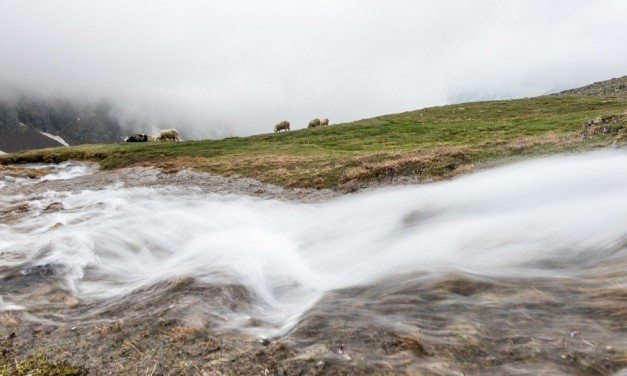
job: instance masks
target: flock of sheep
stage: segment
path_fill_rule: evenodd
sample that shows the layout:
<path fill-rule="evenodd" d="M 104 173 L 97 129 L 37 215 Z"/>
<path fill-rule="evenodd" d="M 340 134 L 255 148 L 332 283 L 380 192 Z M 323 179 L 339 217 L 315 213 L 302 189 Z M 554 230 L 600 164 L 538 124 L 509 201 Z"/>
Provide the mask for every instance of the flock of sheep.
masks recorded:
<path fill-rule="evenodd" d="M 316 118 L 309 122 L 308 127 L 309 128 L 313 128 L 321 126 L 325 126 L 329 124 L 329 120 L 328 118 L 324 118 L 320 119 Z M 289 131 L 290 129 L 290 122 L 285 120 L 278 123 L 274 126 L 274 132 L 278 132 L 282 130 Z"/>
<path fill-rule="evenodd" d="M 134 134 L 125 138 L 124 142 L 144 142 L 167 141 L 180 141 L 180 132 L 176 129 L 165 129 L 158 132 L 158 134 L 154 136 L 143 134 Z M 308 123 L 308 128 L 313 128 L 321 126 L 327 126 L 329 123 L 329 118 L 324 118 L 320 119 L 316 118 Z M 290 129 L 290 125 L 289 121 L 281 121 L 274 126 L 274 132 L 278 132 L 282 130 L 289 131 Z"/>
<path fill-rule="evenodd" d="M 144 134 L 134 134 L 125 138 L 124 141 L 127 142 L 144 142 L 167 141 L 180 141 L 180 132 L 176 129 L 166 129 L 158 132 L 157 136 L 151 136 Z"/>

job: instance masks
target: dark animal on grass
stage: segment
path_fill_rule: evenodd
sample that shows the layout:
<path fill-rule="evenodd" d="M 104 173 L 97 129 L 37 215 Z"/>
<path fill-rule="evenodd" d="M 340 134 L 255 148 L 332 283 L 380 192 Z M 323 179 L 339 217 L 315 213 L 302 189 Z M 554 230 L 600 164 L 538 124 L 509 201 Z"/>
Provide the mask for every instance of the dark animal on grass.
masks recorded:
<path fill-rule="evenodd" d="M 148 142 L 148 135 L 144 134 L 132 134 L 134 135 L 128 136 L 125 140 L 125 142 Z"/>

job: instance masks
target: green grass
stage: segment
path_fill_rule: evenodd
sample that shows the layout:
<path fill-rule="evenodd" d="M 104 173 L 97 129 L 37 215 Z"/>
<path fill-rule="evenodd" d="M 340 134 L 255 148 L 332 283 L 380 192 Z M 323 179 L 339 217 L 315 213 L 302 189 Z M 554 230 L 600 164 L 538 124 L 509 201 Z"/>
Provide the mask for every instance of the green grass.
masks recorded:
<path fill-rule="evenodd" d="M 74 366 L 65 360 L 54 360 L 50 358 L 42 352 L 18 360 L 17 358 L 13 359 L 8 358 L 0 360 L 0 376 L 74 376 L 85 375 L 88 373 L 86 369 Z"/>
<path fill-rule="evenodd" d="M 104 170 L 136 165 L 151 165 L 174 171 L 188 167 L 224 175 L 238 174 L 289 187 L 337 188 L 353 180 L 363 182 L 380 181 L 399 176 L 415 177 L 422 181 L 439 180 L 483 166 L 537 155 L 582 150 L 605 146 L 617 139 L 624 140 L 627 97 L 575 96 L 545 96 L 526 99 L 469 103 L 429 108 L 324 127 L 217 140 L 191 141 L 176 143 L 127 143 L 104 145 L 86 145 L 30 151 L 0 156 L 0 163 L 47 162 L 59 162 L 71 159 L 97 161 Z M 610 132 L 588 137 L 579 136 L 587 119 L 618 114 L 621 123 Z"/>

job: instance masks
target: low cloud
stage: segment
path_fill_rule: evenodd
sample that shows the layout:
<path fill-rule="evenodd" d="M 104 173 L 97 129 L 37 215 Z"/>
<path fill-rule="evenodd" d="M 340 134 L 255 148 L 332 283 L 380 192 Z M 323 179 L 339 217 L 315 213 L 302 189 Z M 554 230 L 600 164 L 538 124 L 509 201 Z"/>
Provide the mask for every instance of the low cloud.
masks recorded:
<path fill-rule="evenodd" d="M 4 0 L 0 5 L 3 21 L 0 25 L 0 89 L 48 97 L 59 97 L 90 101 L 105 100 L 113 104 L 117 115 L 131 128 L 180 127 L 193 138 L 219 137 L 270 132 L 274 123 L 287 118 L 294 129 L 303 128 L 313 117 L 328 117 L 334 123 L 443 104 L 459 98 L 502 93 L 513 96 L 529 96 L 585 84 L 626 74 L 624 38 L 627 33 L 627 8 L 622 0 L 576 1 L 426 1 L 408 0 L 390 1 L 359 0 L 302 2 L 269 0 L 263 2 L 235 1 L 127 1 L 87 2 L 80 0 Z"/>

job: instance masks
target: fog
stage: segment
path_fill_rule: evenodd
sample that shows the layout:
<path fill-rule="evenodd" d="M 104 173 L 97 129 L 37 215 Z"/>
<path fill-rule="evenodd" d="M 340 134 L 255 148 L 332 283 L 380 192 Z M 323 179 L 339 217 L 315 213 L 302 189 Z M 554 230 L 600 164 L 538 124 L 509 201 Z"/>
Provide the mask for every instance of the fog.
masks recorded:
<path fill-rule="evenodd" d="M 0 4 L 0 51 L 0 92 L 95 101 L 103 99 L 113 104 L 117 115 L 125 122 L 176 126 L 195 138 L 237 136 L 269 132 L 277 121 L 288 119 L 294 129 L 302 128 L 314 117 L 327 117 L 336 123 L 453 102 L 460 98 L 532 96 L 625 75 L 627 23 L 627 8 L 622 0 L 577 1 L 426 1 L 410 0 L 386 1 L 360 0 L 304 2 L 269 0 L 263 2 L 227 1 L 126 1 L 88 2 L 77 0 L 3 0 Z"/>

